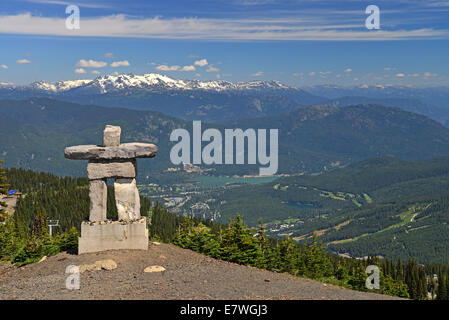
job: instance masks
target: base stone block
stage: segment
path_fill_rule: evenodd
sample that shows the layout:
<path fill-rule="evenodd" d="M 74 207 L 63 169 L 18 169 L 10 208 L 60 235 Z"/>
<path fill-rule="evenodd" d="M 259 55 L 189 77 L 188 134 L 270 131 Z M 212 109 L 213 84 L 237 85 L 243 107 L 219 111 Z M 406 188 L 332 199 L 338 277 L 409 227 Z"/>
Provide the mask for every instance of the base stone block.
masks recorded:
<path fill-rule="evenodd" d="M 129 249 L 148 250 L 148 243 L 149 243 L 146 217 L 141 218 L 141 219 L 128 222 L 112 221 L 109 220 L 97 222 L 83 222 L 81 226 L 81 237 L 79 237 L 78 255 L 79 254 L 104 251 L 109 250 Z"/>

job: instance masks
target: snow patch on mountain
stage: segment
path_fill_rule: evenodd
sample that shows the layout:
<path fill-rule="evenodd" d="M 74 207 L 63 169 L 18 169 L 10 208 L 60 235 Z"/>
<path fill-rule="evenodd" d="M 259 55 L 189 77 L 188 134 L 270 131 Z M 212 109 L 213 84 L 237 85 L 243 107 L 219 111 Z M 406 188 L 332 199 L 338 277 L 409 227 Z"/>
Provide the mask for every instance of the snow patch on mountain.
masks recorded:
<path fill-rule="evenodd" d="M 93 80 L 69 80 L 67 81 L 59 81 L 55 83 L 51 83 L 43 81 L 34 82 L 29 86 L 33 88 L 44 91 L 58 92 L 62 92 L 67 91 L 71 89 L 79 87 L 91 82 Z"/>
<path fill-rule="evenodd" d="M 43 81 L 32 83 L 30 86 L 35 89 L 56 93 L 68 91 L 74 89 L 100 93 L 116 92 L 133 89 L 158 90 L 201 90 L 218 91 L 216 92 L 231 90 L 237 91 L 242 90 L 268 90 L 295 89 L 284 84 L 278 81 L 255 81 L 234 83 L 222 80 L 211 81 L 189 80 L 176 79 L 163 75 L 155 73 L 148 73 L 150 74 L 136 75 L 132 74 L 108 75 L 98 77 L 93 80 L 83 80 L 61 81 L 55 83 L 51 83 Z"/>

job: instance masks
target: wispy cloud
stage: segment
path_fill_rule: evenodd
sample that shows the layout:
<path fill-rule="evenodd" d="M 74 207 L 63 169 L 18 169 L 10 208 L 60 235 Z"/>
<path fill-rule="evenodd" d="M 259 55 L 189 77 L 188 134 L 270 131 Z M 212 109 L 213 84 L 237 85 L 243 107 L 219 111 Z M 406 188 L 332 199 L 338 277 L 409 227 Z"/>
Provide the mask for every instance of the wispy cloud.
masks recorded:
<path fill-rule="evenodd" d="M 82 68 L 78 68 L 73 71 L 77 74 L 85 74 L 86 72 L 86 70 Z"/>
<path fill-rule="evenodd" d="M 198 60 L 194 62 L 194 66 L 195 65 L 202 67 L 208 65 L 208 63 L 207 59 L 200 59 L 202 60 Z"/>
<path fill-rule="evenodd" d="M 130 65 L 129 61 L 125 60 L 123 61 L 116 61 L 110 64 L 111 67 L 115 67 L 130 66 Z"/>
<path fill-rule="evenodd" d="M 42 4 L 57 5 L 62 5 L 67 6 L 72 5 L 76 5 L 80 7 L 91 8 L 111 8 L 110 6 L 98 3 L 93 2 L 93 1 L 84 2 L 77 0 L 79 1 L 72 1 L 52 0 L 23 0 L 21 1 L 32 3 Z"/>
<path fill-rule="evenodd" d="M 14 15 L 0 16 L 0 33 L 13 34 L 44 35 L 86 37 L 121 37 L 144 38 L 185 39 L 220 40 L 315 40 L 344 41 L 435 39 L 449 39 L 449 30 L 443 29 L 424 28 L 393 30 L 384 29 L 372 31 L 367 30 L 361 25 L 327 24 L 301 19 L 218 19 L 194 18 L 173 18 L 169 19 L 153 18 L 138 19 L 124 15 L 115 15 L 99 17 L 89 17 L 83 19 L 79 30 L 69 30 L 65 28 L 65 19 L 34 16 L 29 13 Z"/>
<path fill-rule="evenodd" d="M 196 70 L 195 66 L 190 65 L 188 66 L 181 67 L 178 65 L 169 66 L 167 65 L 160 65 L 156 67 L 156 70 L 161 71 L 185 71 L 187 72 L 192 71 L 196 71 Z"/>
<path fill-rule="evenodd" d="M 81 59 L 77 64 L 78 67 L 96 68 L 102 68 L 108 65 L 107 64 L 107 63 L 102 61 L 88 60 Z"/>
<path fill-rule="evenodd" d="M 206 72 L 220 72 L 220 69 L 212 66 L 211 64 L 207 69 Z"/>
<path fill-rule="evenodd" d="M 32 62 L 31 60 L 25 59 L 20 59 L 15 61 L 17 62 L 15 63 L 22 64 L 28 64 Z"/>
<path fill-rule="evenodd" d="M 0 69 L 8 69 L 8 66 L 3 64 L 1 66 L 0 64 Z"/>
<path fill-rule="evenodd" d="M 252 75 L 252 76 L 257 77 L 263 76 L 264 72 L 260 71 L 257 72 L 253 74 Z"/>

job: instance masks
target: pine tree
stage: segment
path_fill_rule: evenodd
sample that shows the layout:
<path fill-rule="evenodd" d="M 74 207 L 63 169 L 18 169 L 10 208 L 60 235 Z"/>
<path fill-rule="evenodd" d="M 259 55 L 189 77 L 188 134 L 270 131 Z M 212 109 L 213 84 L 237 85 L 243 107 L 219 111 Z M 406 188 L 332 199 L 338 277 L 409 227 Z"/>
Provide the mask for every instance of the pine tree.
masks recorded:
<path fill-rule="evenodd" d="M 3 160 L 0 160 L 0 194 L 6 195 L 8 191 L 8 184 L 6 184 L 6 170 L 1 166 L 3 162 Z M 8 205 L 4 202 L 1 202 L 0 200 L 0 217 L 3 218 L 3 217 L 6 213 L 5 209 L 1 207 L 5 207 Z"/>
<path fill-rule="evenodd" d="M 397 262 L 395 276 L 396 274 L 396 276 L 395 280 L 402 281 L 404 280 L 403 268 L 401 258 L 399 257 Z"/>
<path fill-rule="evenodd" d="M 447 280 L 446 277 L 442 271 L 440 270 L 438 273 L 438 280 L 437 299 L 440 300 L 448 300 L 447 284 Z"/>
<path fill-rule="evenodd" d="M 230 218 L 230 221 L 222 236 L 222 241 L 220 242 L 221 254 L 222 259 L 241 264 L 255 266 L 262 256 L 262 253 L 257 239 L 252 234 L 253 230 L 247 228 L 239 214 L 234 221 Z"/>
<path fill-rule="evenodd" d="M 419 269 L 419 274 L 418 293 L 418 298 L 416 298 L 420 300 L 424 300 L 428 299 L 428 290 L 427 276 L 426 274 L 423 266 L 422 265 Z"/>
<path fill-rule="evenodd" d="M 408 261 L 406 266 L 405 281 L 409 289 L 409 294 L 412 299 L 419 299 L 420 295 L 419 288 L 419 275 L 417 265 L 415 260 L 412 259 Z"/>
<path fill-rule="evenodd" d="M 297 256 L 297 248 L 290 237 L 287 235 L 281 242 L 279 247 L 281 264 L 280 269 L 281 272 L 287 272 L 295 275 L 297 274 L 297 270 L 296 266 L 298 265 Z"/>
<path fill-rule="evenodd" d="M 262 219 L 259 220 L 259 225 L 257 233 L 257 238 L 260 250 L 262 255 L 261 259 L 257 262 L 256 267 L 263 268 L 269 270 L 273 270 L 276 266 L 275 256 L 272 244 L 270 242 L 265 233 L 265 228 L 262 222 Z"/>

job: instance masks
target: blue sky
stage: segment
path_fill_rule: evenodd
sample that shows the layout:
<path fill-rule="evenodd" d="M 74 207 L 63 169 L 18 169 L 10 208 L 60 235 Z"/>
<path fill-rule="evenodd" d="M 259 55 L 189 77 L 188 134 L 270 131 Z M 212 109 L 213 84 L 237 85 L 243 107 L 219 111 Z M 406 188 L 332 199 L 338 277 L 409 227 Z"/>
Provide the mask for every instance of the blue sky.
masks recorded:
<path fill-rule="evenodd" d="M 280 0 L 172 0 L 132 1 L 104 0 L 2 0 L 0 4 L 0 84 L 26 84 L 39 80 L 52 81 L 74 79 L 91 79 L 100 75 L 118 73 L 132 73 L 139 74 L 155 72 L 186 79 L 245 81 L 257 79 L 266 80 L 279 80 L 290 85 L 301 86 L 324 84 L 356 85 L 377 83 L 422 86 L 449 85 L 449 1 L 377 0 L 372 1 Z M 80 7 L 80 30 L 68 30 L 65 25 L 67 6 L 73 4 Z M 380 30 L 368 30 L 365 26 L 367 5 L 377 5 L 380 9 Z"/>

